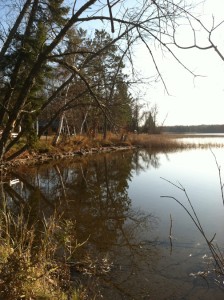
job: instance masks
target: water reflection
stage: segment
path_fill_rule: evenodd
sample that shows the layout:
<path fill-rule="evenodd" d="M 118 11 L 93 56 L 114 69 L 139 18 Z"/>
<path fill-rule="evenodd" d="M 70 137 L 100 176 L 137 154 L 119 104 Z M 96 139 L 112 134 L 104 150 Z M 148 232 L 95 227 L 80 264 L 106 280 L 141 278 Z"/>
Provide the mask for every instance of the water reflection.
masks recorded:
<path fill-rule="evenodd" d="M 160 167 L 160 157 L 157 153 L 143 150 L 139 150 L 139 151 L 134 152 L 132 160 L 133 166 L 133 170 L 135 170 L 136 174 L 139 174 L 143 171 L 147 170 L 151 168 L 155 168 L 156 169 Z"/>
<path fill-rule="evenodd" d="M 98 257 L 101 261 L 107 259 L 111 264 L 112 272 L 102 271 L 102 263 L 98 261 L 96 269 L 101 269 L 99 273 L 95 270 L 93 275 L 101 275 L 99 285 L 105 299 L 123 299 L 127 297 L 131 299 L 139 299 L 139 295 L 147 295 L 147 287 L 142 279 L 142 272 L 157 264 L 160 253 L 154 240 L 142 240 L 141 231 L 148 231 L 148 233 L 156 227 L 157 219 L 148 211 L 143 212 L 139 209 L 132 207 L 132 202 L 128 194 L 129 183 L 132 179 L 132 173 L 133 169 L 138 172 L 150 166 L 148 165 L 158 166 L 158 160 L 156 156 L 142 152 L 117 153 L 112 156 L 107 154 L 84 159 L 56 162 L 49 165 L 42 165 L 37 167 L 23 166 L 15 169 L 7 176 L 10 180 L 2 182 L 1 188 L 9 210 L 19 214 L 21 205 L 27 218 L 41 230 L 41 220 L 46 219 L 56 212 L 63 215 L 63 219 L 75 221 L 75 238 L 80 242 L 88 241 L 79 249 L 75 253 L 72 259 L 76 267 L 73 271 L 73 279 L 84 280 L 89 273 L 88 259 L 92 261 Z M 85 265 L 85 275 L 77 274 L 77 266 L 80 271 L 80 265 Z"/>
<path fill-rule="evenodd" d="M 102 295 L 107 299 L 199 299 L 198 295 L 203 299 L 222 299 L 222 295 L 214 288 L 211 293 L 207 292 L 207 283 L 194 278 L 189 274 L 196 273 L 204 268 L 202 257 L 206 254 L 205 248 L 201 246 L 200 235 L 196 233 L 194 226 L 182 210 L 174 203 L 161 201 L 160 194 L 173 193 L 169 187 L 165 187 L 160 177 L 172 178 L 173 174 L 182 181 L 180 177 L 187 178 L 188 182 L 192 179 L 195 195 L 200 198 L 201 189 L 199 184 L 194 188 L 195 178 L 200 178 L 196 172 L 206 173 L 203 169 L 205 163 L 201 162 L 200 169 L 187 169 L 190 165 L 190 161 L 196 163 L 203 157 L 202 152 L 186 152 L 167 154 L 152 153 L 145 151 L 136 151 L 96 155 L 73 160 L 54 162 L 49 165 L 42 165 L 37 167 L 23 166 L 4 176 L 1 186 L 1 199 L 6 198 L 7 208 L 18 214 L 22 205 L 28 218 L 37 226 L 41 226 L 40 220 L 47 219 L 57 211 L 66 220 L 72 220 L 74 225 L 74 243 L 88 241 L 71 256 L 72 270 L 73 279 L 78 282 L 83 281 L 86 285 L 91 287 L 96 281 Z M 208 183 L 203 189 L 206 195 L 203 199 L 202 211 L 207 219 L 207 212 L 211 213 L 211 206 L 208 200 L 210 196 L 207 189 Z M 172 256 L 170 252 L 169 234 L 170 226 L 170 214 L 172 214 L 174 239 L 172 245 Z M 217 220 L 216 214 L 211 220 Z M 197 200 L 194 204 L 198 210 Z M 215 298 L 211 298 L 215 291 Z"/>

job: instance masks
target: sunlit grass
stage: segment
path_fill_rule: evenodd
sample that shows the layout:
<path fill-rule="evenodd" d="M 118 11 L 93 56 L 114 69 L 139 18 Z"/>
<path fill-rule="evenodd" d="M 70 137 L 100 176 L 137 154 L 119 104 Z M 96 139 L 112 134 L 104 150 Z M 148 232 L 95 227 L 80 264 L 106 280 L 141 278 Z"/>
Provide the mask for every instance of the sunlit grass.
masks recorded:
<path fill-rule="evenodd" d="M 62 150 L 73 151 L 71 150 L 83 148 L 84 149 L 107 147 L 120 146 L 130 146 L 141 147 L 156 150 L 168 150 L 197 148 L 224 147 L 224 138 L 222 143 L 217 143 L 215 137 L 213 142 L 199 142 L 198 138 L 202 139 L 215 136 L 207 135 L 199 136 L 201 135 L 161 134 L 138 134 L 130 133 L 126 134 L 124 139 L 121 139 L 121 134 L 116 134 L 109 132 L 107 135 L 107 140 L 103 139 L 102 134 L 98 134 L 95 138 L 90 138 L 84 135 L 79 135 L 75 136 L 65 139 L 60 140 L 57 147 Z"/>
<path fill-rule="evenodd" d="M 75 289 L 71 284 L 70 278 L 69 259 L 68 251 L 66 248 L 68 244 L 73 246 L 73 253 L 80 246 L 79 244 L 73 245 L 74 236 L 68 233 L 68 224 L 71 228 L 71 223 L 64 222 L 62 219 L 55 215 L 47 220 L 42 221 L 30 222 L 31 221 L 22 208 L 19 215 L 15 215 L 3 208 L 0 212 L 0 299 L 6 299 L 10 300 L 21 299 L 68 299 L 68 294 L 71 299 L 86 299 L 86 295 L 84 289 Z M 57 252 L 63 248 L 63 256 L 57 258 Z"/>
<path fill-rule="evenodd" d="M 17 214 L 15 214 L 3 204 L 0 210 L 0 299 L 15 300 L 20 299 L 65 300 L 69 299 L 73 300 L 100 299 L 101 295 L 97 280 L 98 276 L 103 276 L 109 272 L 112 264 L 108 258 L 98 254 L 92 253 L 88 250 L 88 239 L 80 242 L 78 242 L 76 230 L 76 222 L 69 219 L 64 219 L 62 214 L 55 213 L 49 217 L 33 215 L 32 211 L 26 206 L 20 205 Z M 72 269 L 76 272 L 75 281 L 72 275 Z M 80 277 L 76 275 L 80 273 Z"/>

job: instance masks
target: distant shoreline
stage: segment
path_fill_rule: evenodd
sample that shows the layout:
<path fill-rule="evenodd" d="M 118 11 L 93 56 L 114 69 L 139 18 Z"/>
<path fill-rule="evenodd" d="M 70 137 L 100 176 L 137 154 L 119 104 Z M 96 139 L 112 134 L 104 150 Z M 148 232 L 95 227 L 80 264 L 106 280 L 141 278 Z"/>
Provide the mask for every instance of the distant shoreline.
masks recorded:
<path fill-rule="evenodd" d="M 194 133 L 201 134 L 224 134 L 224 124 L 220 124 L 206 125 L 202 124 L 204 125 L 181 125 L 167 126 L 163 126 L 161 127 L 161 131 L 165 133 L 177 133 L 190 134 Z"/>

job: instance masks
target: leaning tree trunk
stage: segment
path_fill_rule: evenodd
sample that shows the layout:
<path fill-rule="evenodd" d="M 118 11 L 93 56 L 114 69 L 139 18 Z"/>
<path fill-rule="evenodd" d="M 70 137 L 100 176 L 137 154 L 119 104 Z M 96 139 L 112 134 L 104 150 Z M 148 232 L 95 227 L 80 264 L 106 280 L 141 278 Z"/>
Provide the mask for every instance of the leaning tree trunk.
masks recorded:
<path fill-rule="evenodd" d="M 53 146 L 56 146 L 59 140 L 61 133 L 63 125 L 64 117 L 64 113 L 63 113 L 60 118 L 60 120 L 56 135 L 52 143 Z"/>

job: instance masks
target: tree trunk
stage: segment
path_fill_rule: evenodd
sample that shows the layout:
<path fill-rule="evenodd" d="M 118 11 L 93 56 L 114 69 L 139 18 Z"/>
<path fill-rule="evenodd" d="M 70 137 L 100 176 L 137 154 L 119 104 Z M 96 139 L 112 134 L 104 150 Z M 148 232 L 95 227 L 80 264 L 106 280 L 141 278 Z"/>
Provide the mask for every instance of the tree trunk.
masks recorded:
<path fill-rule="evenodd" d="M 104 120 L 103 133 L 103 139 L 106 140 L 107 136 L 107 120 L 106 116 L 104 116 Z"/>

